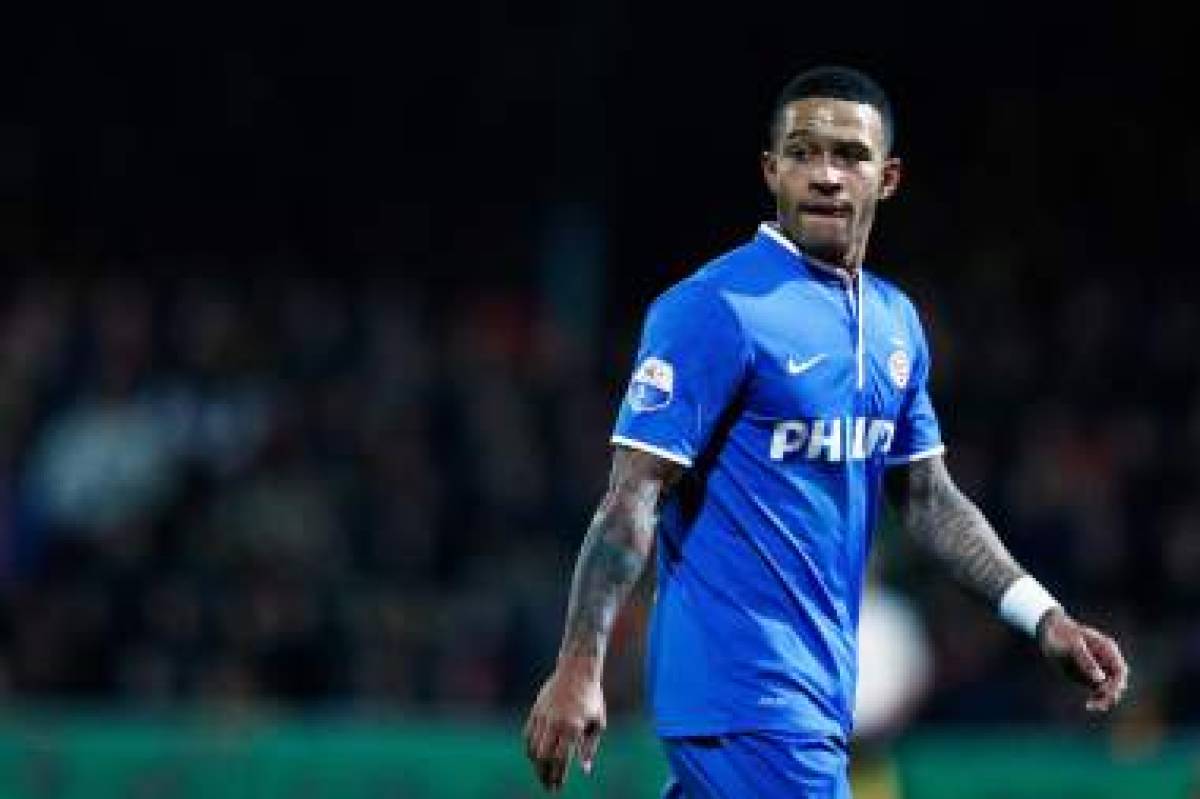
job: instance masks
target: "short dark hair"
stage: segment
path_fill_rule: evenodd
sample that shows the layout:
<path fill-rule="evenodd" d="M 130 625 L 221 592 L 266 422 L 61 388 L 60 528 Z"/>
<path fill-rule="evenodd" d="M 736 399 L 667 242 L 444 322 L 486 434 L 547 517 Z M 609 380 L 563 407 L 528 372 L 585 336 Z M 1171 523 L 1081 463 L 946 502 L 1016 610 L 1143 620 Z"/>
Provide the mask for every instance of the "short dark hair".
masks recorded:
<path fill-rule="evenodd" d="M 886 151 L 890 151 L 894 140 L 894 123 L 891 105 L 886 94 L 877 82 L 865 74 L 853 68 L 834 65 L 826 65 L 813 68 L 799 74 L 786 85 L 777 97 L 771 116 L 769 131 L 769 141 L 773 145 L 781 131 L 784 111 L 789 102 L 810 98 L 829 98 L 847 100 L 870 105 L 878 111 L 882 120 Z"/>

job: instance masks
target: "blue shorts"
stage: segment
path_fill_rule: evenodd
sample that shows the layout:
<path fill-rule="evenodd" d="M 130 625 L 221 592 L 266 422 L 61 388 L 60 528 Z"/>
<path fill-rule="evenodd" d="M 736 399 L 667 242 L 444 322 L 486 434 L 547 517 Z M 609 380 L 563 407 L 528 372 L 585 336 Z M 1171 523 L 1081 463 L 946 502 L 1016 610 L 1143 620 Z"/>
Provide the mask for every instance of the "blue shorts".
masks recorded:
<path fill-rule="evenodd" d="M 838 740 L 769 732 L 750 732 L 716 736 L 664 739 L 663 744 L 673 777 L 663 793 L 663 799 L 744 799 L 748 797 L 800 799 L 851 799 L 848 775 L 848 754 L 845 744 Z"/>

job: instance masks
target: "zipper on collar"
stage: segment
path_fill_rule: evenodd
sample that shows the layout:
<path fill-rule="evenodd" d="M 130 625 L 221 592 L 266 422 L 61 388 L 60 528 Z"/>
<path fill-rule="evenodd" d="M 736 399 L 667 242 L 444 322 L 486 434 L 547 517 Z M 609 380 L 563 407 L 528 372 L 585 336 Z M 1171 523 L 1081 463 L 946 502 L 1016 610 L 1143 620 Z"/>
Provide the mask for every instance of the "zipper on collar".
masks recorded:
<path fill-rule="evenodd" d="M 848 304 L 856 326 L 855 337 L 856 389 L 861 392 L 865 386 L 863 302 L 863 285 L 864 279 L 861 267 L 855 276 L 843 269 L 824 264 L 802 254 L 796 245 L 789 239 L 772 223 L 765 222 L 760 225 L 759 230 L 802 261 L 809 267 L 837 277 L 841 280 L 846 293 Z"/>

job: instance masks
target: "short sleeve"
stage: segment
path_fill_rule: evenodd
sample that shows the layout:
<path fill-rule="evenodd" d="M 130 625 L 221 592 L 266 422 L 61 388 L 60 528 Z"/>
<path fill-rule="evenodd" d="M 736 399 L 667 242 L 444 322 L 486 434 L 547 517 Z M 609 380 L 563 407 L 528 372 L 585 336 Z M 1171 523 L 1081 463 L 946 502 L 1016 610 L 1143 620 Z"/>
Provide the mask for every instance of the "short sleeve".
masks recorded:
<path fill-rule="evenodd" d="M 915 312 L 910 308 L 910 328 L 915 351 L 909 384 L 896 421 L 896 434 L 886 462 L 889 467 L 913 462 L 942 453 L 945 449 L 941 436 L 938 420 L 929 393 L 928 386 L 931 369 L 931 359 L 926 338 Z"/>
<path fill-rule="evenodd" d="M 665 293 L 651 306 L 645 321 L 634 370 L 617 417 L 611 442 L 651 453 L 689 467 L 706 446 L 716 424 L 736 392 L 747 371 L 749 360 L 748 349 L 739 323 L 732 310 L 713 288 L 697 280 L 688 280 Z"/>

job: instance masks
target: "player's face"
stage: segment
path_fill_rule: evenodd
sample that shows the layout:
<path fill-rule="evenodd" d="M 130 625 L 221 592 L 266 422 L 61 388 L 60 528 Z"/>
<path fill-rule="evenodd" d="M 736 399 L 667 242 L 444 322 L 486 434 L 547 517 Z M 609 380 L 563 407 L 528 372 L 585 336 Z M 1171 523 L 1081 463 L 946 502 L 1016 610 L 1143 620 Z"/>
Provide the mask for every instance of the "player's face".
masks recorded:
<path fill-rule="evenodd" d="M 772 150 L 763 154 L 764 177 L 776 201 L 778 220 L 785 231 L 804 251 L 821 260 L 855 269 L 863 260 L 877 202 L 892 195 L 900 179 L 900 160 L 887 157 L 883 124 L 880 114 L 870 105 L 846 100 L 826 98 L 807 98 L 787 105 Z"/>

